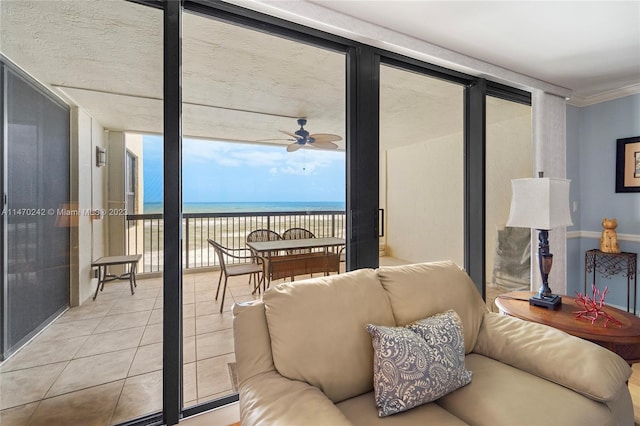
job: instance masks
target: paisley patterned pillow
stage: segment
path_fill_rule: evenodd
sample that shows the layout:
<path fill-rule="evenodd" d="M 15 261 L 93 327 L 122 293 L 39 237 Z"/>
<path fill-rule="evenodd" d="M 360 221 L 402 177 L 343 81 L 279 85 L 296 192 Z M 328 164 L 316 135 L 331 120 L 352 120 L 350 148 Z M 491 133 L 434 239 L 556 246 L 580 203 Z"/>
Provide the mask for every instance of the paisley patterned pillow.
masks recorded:
<path fill-rule="evenodd" d="M 410 324 L 405 327 L 391 327 L 367 325 L 367 330 L 372 336 L 374 351 L 374 393 L 379 416 L 383 417 L 410 409 L 435 400 L 469 383 L 473 374 L 465 368 L 464 357 L 464 342 L 461 320 L 455 311 L 451 310 Z"/>

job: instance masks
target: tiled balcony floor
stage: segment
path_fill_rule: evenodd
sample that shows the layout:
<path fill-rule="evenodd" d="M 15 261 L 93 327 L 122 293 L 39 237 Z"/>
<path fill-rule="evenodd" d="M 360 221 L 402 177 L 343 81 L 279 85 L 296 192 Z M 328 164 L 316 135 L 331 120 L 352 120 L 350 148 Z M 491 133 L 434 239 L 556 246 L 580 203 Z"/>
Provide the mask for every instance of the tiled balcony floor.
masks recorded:
<path fill-rule="evenodd" d="M 95 301 L 89 300 L 79 307 L 70 309 L 18 353 L 0 366 L 0 422 L 1 426 L 44 425 L 109 425 L 162 410 L 162 278 L 140 278 L 135 295 L 131 295 L 126 280 L 107 283 Z M 219 271 L 183 275 L 183 330 L 184 334 L 183 371 L 185 407 L 233 393 L 228 363 L 234 362 L 231 307 L 234 303 L 253 299 L 247 276 L 230 278 L 222 315 L 215 297 Z M 381 259 L 381 264 L 400 264 L 404 262 L 389 257 Z"/>
<path fill-rule="evenodd" d="M 162 278 L 139 279 L 135 295 L 131 295 L 126 280 L 107 283 L 95 301 L 89 300 L 79 307 L 70 309 L 20 351 L 0 366 L 0 424 L 4 426 L 33 425 L 109 425 L 162 410 Z M 231 306 L 235 302 L 253 299 L 247 277 L 230 278 L 223 313 L 219 314 L 219 304 L 214 300 L 219 272 L 187 274 L 183 277 L 184 337 L 184 391 L 185 407 L 233 393 L 227 364 L 234 361 Z"/>

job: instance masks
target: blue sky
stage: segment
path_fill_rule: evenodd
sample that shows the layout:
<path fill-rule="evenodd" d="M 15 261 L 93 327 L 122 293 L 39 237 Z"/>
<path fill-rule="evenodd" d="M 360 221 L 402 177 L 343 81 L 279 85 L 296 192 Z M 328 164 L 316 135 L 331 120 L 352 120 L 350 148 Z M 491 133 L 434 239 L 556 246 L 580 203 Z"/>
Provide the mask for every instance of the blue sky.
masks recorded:
<path fill-rule="evenodd" d="M 183 139 L 183 203 L 231 202 L 333 201 L 345 202 L 345 152 L 319 150 L 312 148 L 299 150 L 292 153 L 287 152 L 285 146 L 275 146 L 221 142 L 205 140 Z M 143 140 L 144 203 L 162 202 L 163 170 L 162 137 L 144 135 Z"/>

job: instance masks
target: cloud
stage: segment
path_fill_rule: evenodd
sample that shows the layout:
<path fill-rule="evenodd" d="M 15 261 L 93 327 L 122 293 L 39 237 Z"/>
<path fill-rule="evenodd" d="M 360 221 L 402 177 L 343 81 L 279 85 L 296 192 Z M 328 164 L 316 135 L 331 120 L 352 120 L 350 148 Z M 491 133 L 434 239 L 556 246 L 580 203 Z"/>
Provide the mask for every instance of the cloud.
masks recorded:
<path fill-rule="evenodd" d="M 183 161 L 186 163 L 190 162 L 197 163 L 207 163 L 212 162 L 220 165 L 224 167 L 262 167 L 267 166 L 276 167 L 284 162 L 287 154 L 283 147 L 266 147 L 248 144 L 186 139 L 183 145 Z"/>
<path fill-rule="evenodd" d="M 268 167 L 268 174 L 307 175 L 317 173 L 319 169 L 334 167 L 338 161 L 344 163 L 345 159 L 345 152 L 325 151 L 311 148 L 299 150 L 291 153 L 287 152 L 283 146 L 265 146 L 236 143 L 185 139 L 183 147 L 183 160 L 186 164 L 191 163 L 215 163 L 223 167 Z"/>
<path fill-rule="evenodd" d="M 309 175 L 318 173 L 320 169 L 335 167 L 337 163 L 344 163 L 345 159 L 345 152 L 327 151 L 317 150 L 313 147 L 308 149 L 302 149 L 288 155 L 284 164 L 280 167 L 279 171 L 284 174 L 301 175 Z"/>
<path fill-rule="evenodd" d="M 194 201 L 237 201 L 274 200 L 278 201 L 297 200 L 316 200 L 333 199 L 344 192 L 345 153 L 308 148 L 304 148 L 294 152 L 287 152 L 285 146 L 260 145 L 201 140 L 185 139 L 183 146 L 183 180 L 185 200 Z M 152 191 L 151 184 L 156 174 L 158 183 L 162 183 L 162 147 L 161 140 L 150 140 L 148 145 L 145 135 L 144 158 L 145 184 L 145 200 L 151 200 Z M 151 148 L 160 152 L 158 159 L 152 154 Z M 161 185 L 159 191 L 161 197 Z"/>
<path fill-rule="evenodd" d="M 287 166 L 279 169 L 280 173 L 290 175 L 309 175 L 313 173 L 313 170 L 309 169 L 310 168 L 300 166 L 300 167 L 291 166 Z"/>
<path fill-rule="evenodd" d="M 246 166 L 275 166 L 282 163 L 285 159 L 286 152 L 281 153 L 277 152 L 267 152 L 260 150 L 245 150 L 234 153 L 234 158 L 243 161 Z"/>

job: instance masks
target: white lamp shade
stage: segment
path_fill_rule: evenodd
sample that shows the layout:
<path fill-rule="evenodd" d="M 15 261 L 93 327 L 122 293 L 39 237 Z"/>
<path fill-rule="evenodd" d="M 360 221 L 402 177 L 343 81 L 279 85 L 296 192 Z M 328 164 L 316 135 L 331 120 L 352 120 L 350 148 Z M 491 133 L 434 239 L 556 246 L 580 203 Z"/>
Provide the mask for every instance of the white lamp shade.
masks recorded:
<path fill-rule="evenodd" d="M 570 180 L 544 177 L 540 178 L 516 179 L 512 180 L 512 198 L 509 217 L 506 225 L 512 227 L 521 227 L 548 230 L 559 227 L 573 225 L 571 218 L 569 204 L 569 196 Z"/>

